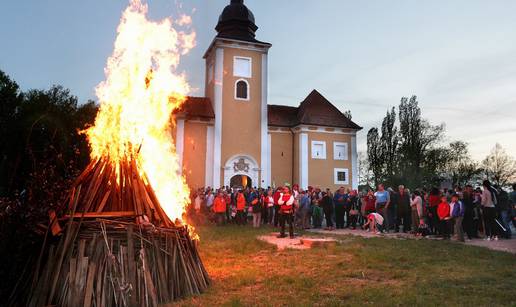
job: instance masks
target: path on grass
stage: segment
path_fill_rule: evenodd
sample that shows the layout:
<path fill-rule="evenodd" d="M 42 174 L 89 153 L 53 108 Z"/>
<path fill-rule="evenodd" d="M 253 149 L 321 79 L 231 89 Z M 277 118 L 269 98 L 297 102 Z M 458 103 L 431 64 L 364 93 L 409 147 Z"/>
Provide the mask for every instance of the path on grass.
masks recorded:
<path fill-rule="evenodd" d="M 417 239 L 440 240 L 436 238 L 426 238 L 416 237 L 413 235 L 405 233 L 393 233 L 377 234 L 358 229 L 354 230 L 348 229 L 342 229 L 334 230 L 330 231 L 321 229 L 309 229 L 308 232 L 326 235 L 351 235 L 358 236 L 366 238 L 381 237 L 395 239 Z M 468 245 L 484 247 L 493 250 L 509 252 L 509 253 L 516 254 L 516 239 L 515 238 L 508 240 L 503 239 L 496 241 L 486 241 L 481 239 L 467 240 L 464 244 Z M 457 244 L 462 244 L 456 240 Z"/>

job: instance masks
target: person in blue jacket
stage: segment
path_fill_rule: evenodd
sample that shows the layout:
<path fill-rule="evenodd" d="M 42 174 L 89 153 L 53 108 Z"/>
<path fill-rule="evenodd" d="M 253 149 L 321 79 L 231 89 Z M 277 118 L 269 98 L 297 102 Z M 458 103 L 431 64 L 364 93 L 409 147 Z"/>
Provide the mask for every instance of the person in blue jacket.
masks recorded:
<path fill-rule="evenodd" d="M 450 210 L 451 216 L 454 221 L 454 227 L 455 235 L 458 240 L 459 241 L 463 242 L 465 241 L 464 236 L 463 227 L 462 223 L 464 218 L 465 208 L 462 202 L 459 198 L 459 194 L 453 194 L 451 199 L 450 206 Z"/>

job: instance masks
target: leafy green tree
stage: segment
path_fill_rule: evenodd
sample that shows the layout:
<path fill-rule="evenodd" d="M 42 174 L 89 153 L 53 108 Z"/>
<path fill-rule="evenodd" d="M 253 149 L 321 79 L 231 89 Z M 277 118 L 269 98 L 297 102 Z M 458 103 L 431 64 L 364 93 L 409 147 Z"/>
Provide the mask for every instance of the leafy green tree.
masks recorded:
<path fill-rule="evenodd" d="M 369 168 L 373 175 L 374 181 L 375 186 L 382 182 L 383 178 L 384 171 L 383 166 L 384 164 L 382 151 L 379 133 L 377 128 L 372 128 L 368 131 L 367 138 L 367 152 Z"/>
<path fill-rule="evenodd" d="M 471 158 L 468 147 L 468 143 L 461 141 L 456 141 L 451 143 L 450 142 L 447 152 L 446 171 L 454 186 L 463 186 L 474 183 L 482 171 L 478 164 Z"/>
<path fill-rule="evenodd" d="M 384 170 L 386 178 L 386 184 L 391 185 L 396 185 L 396 175 L 398 164 L 398 155 L 399 137 L 398 130 L 396 124 L 396 114 L 394 106 L 389 113 L 388 111 L 382 123 L 382 132 L 380 140 L 381 144 L 381 149 L 384 166 Z"/>
<path fill-rule="evenodd" d="M 431 165 L 426 160 L 430 157 L 426 154 L 435 146 L 437 146 L 444 133 L 444 125 L 431 126 L 428 121 L 422 118 L 416 95 L 409 99 L 405 97 L 402 98 L 399 106 L 400 134 L 399 133 L 400 141 L 399 153 L 400 163 L 400 176 L 405 180 L 405 184 L 411 187 L 420 187 L 424 184 L 422 169 L 425 164 Z M 428 172 L 433 172 L 438 170 L 427 169 Z"/>
<path fill-rule="evenodd" d="M 0 139 L 2 140 L 0 143 L 0 195 L 6 192 L 5 190 L 8 184 L 8 181 L 10 169 L 10 163 L 9 158 L 12 153 L 12 145 L 19 137 L 16 132 L 16 128 L 19 116 L 19 109 L 23 100 L 23 96 L 17 83 L 10 79 L 4 72 L 0 71 Z"/>
<path fill-rule="evenodd" d="M 60 210 L 64 204 L 64 199 L 73 179 L 85 167 L 89 160 L 88 145 L 84 135 L 77 133 L 93 122 L 97 109 L 95 103 L 91 101 L 80 105 L 75 97 L 68 90 L 56 85 L 47 90 L 31 90 L 23 93 L 16 84 L 4 72 L 0 71 L 0 235 L 0 262 L 0 297 L 5 297 L 16 283 L 29 258 L 40 246 L 42 237 L 40 225 L 48 225 L 48 209 Z"/>

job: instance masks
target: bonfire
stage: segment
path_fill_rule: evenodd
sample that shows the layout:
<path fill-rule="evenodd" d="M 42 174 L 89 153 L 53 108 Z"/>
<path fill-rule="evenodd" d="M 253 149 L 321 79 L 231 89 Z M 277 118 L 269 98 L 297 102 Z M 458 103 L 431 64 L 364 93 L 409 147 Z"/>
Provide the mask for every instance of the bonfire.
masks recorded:
<path fill-rule="evenodd" d="M 138 0 L 133 0 L 122 15 L 113 53 L 105 68 L 106 79 L 95 88 L 101 105 L 94 124 L 83 132 L 89 140 L 91 151 L 91 162 L 73 184 L 63 213 L 51 213 L 49 230 L 27 286 L 29 290 L 25 297 L 13 296 L 17 304 L 24 300 L 24 304 L 32 306 L 52 305 L 65 306 L 156 306 L 182 297 L 201 293 L 209 285 L 209 278 L 197 252 L 197 234 L 184 218 L 189 199 L 189 190 L 180 171 L 171 131 L 174 122 L 171 114 L 185 101 L 189 88 L 184 75 L 176 72 L 180 57 L 194 46 L 195 32 L 179 31 L 174 28 L 188 26 L 190 18 L 184 15 L 175 22 L 168 18 L 158 23 L 146 19 L 147 7 Z"/>

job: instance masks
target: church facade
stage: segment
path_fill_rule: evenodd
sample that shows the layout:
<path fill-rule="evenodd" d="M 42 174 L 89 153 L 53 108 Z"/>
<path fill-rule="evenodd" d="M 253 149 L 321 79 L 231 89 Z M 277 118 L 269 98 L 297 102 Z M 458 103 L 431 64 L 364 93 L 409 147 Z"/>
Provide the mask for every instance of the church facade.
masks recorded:
<path fill-rule="evenodd" d="M 255 36 L 257 28 L 252 12 L 244 5 L 243 0 L 233 0 L 224 9 L 215 28 L 218 33 L 205 53 L 205 97 L 189 97 L 180 110 L 174 113 L 176 124 L 173 131 L 176 143 L 176 149 L 188 185 L 192 188 L 206 187 L 237 186 L 273 187 L 296 183 L 303 188 L 310 186 L 334 189 L 343 186 L 350 188 L 358 188 L 358 169 L 356 135 L 361 128 L 347 117 L 315 89 L 297 107 L 269 104 L 268 95 L 268 54 L 271 44 L 257 40 Z"/>

